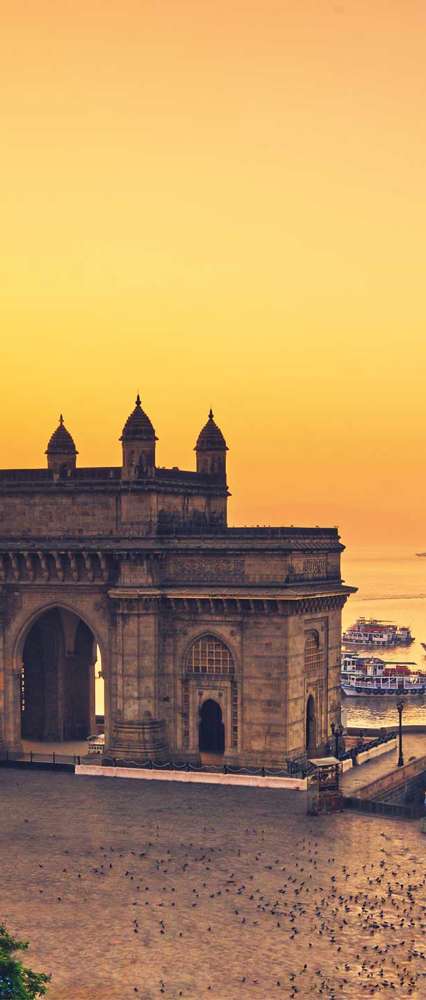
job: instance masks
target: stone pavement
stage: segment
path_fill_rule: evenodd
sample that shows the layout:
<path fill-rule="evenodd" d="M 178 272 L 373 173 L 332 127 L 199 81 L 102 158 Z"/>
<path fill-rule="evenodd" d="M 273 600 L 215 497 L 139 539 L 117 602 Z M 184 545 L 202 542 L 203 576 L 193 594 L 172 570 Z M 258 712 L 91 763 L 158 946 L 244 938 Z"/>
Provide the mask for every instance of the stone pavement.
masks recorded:
<path fill-rule="evenodd" d="M 345 795 L 351 795 L 356 790 L 384 775 L 397 769 L 398 749 L 396 752 L 392 751 L 380 757 L 367 762 L 360 766 L 356 766 L 347 771 L 343 776 L 342 787 Z M 420 757 L 426 754 L 426 734 L 404 734 L 403 739 L 403 748 L 404 762 L 408 763 L 410 757 Z"/>
<path fill-rule="evenodd" d="M 424 895 L 425 891 L 424 838 L 417 823 L 342 812 L 332 816 L 306 817 L 306 796 L 284 791 L 103 779 L 79 779 L 69 772 L 0 769 L 0 916 L 14 935 L 30 942 L 27 964 L 53 974 L 46 1000 L 156 1000 L 262 1000 L 370 1000 L 418 1000 L 425 995 Z"/>

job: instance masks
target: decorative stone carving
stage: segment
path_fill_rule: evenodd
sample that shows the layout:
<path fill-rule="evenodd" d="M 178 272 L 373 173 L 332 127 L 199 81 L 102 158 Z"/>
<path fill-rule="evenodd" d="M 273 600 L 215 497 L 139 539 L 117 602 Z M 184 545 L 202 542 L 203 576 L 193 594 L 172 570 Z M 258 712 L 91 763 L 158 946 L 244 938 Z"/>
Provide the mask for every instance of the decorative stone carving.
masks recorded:
<path fill-rule="evenodd" d="M 84 550 L 82 554 L 83 555 L 84 563 L 88 579 L 93 582 L 95 576 L 94 572 L 93 563 L 92 557 L 90 553 Z"/>
<path fill-rule="evenodd" d="M 56 572 L 58 578 L 61 582 L 64 580 L 65 576 L 64 570 L 62 562 L 61 555 L 57 550 L 52 553 L 53 556 Z"/>
<path fill-rule="evenodd" d="M 49 569 L 47 556 L 42 550 L 38 550 L 37 554 L 39 559 L 41 575 L 42 578 L 46 583 L 49 579 Z"/>
<path fill-rule="evenodd" d="M 327 556 L 318 556 L 312 557 L 306 557 L 303 562 L 303 575 L 307 578 L 317 578 L 326 577 L 327 573 Z"/>
<path fill-rule="evenodd" d="M 219 557 L 209 555 L 203 556 L 191 556 L 181 557 L 174 556 L 168 560 L 165 568 L 166 576 L 166 582 L 175 581 L 205 583 L 213 582 L 230 583 L 239 583 L 244 581 L 244 559 L 240 557 L 230 557 L 226 555 Z"/>

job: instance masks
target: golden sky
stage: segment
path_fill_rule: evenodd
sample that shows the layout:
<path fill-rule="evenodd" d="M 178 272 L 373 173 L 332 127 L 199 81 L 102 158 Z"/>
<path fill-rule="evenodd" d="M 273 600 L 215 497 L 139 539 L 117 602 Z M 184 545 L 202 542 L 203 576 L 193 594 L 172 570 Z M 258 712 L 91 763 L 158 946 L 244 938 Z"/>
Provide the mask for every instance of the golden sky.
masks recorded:
<path fill-rule="evenodd" d="M 36 0 L 3 0 L 0 46 L 0 108 L 2 127 L 0 465 L 45 465 L 44 448 L 62 410 L 77 443 L 80 465 L 120 463 L 119 435 L 138 389 L 159 437 L 158 464 L 193 468 L 195 439 L 211 405 L 229 443 L 230 515 L 232 523 L 338 524 L 347 545 L 394 542 L 425 547 L 425 460 L 426 8 L 424 0 Z"/>

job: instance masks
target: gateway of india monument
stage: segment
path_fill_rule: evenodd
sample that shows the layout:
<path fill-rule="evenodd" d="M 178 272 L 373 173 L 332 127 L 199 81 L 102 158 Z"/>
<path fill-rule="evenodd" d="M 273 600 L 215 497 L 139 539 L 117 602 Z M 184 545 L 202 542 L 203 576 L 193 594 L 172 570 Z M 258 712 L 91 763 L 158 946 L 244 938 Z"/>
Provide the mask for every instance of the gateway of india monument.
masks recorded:
<path fill-rule="evenodd" d="M 138 763 L 150 758 L 197 762 L 202 751 L 220 754 L 231 765 L 282 767 L 289 758 L 316 752 L 326 742 L 332 722 L 340 722 L 340 652 L 342 607 L 353 588 L 342 584 L 340 566 L 341 542 L 336 528 L 258 527 L 227 527 L 226 442 L 211 413 L 196 442 L 196 472 L 156 466 L 156 434 L 139 398 L 122 431 L 122 465 L 118 467 L 78 467 L 76 446 L 62 419 L 47 445 L 47 468 L 0 470 L 0 749 L 20 750 L 22 739 L 53 741 L 83 739 L 95 731 L 95 660 L 99 649 L 105 692 L 105 756 Z"/>

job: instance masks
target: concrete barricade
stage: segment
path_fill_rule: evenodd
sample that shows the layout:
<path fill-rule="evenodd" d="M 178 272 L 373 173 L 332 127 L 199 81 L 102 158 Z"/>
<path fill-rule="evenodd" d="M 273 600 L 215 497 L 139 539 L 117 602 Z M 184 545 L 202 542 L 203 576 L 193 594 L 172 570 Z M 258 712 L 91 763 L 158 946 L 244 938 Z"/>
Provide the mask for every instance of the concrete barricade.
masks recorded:
<path fill-rule="evenodd" d="M 359 752 L 357 759 L 359 764 L 367 763 L 366 762 L 390 751 L 396 750 L 397 742 L 396 738 L 365 751 Z"/>
<path fill-rule="evenodd" d="M 167 770 L 102 766 L 81 764 L 75 766 L 75 774 L 82 776 L 130 778 L 143 780 L 172 781 L 191 783 L 201 783 L 276 789 L 283 789 L 295 791 L 307 791 L 307 778 L 300 778 L 280 777 L 243 774 L 228 774 L 216 772 L 206 772 Z"/>

